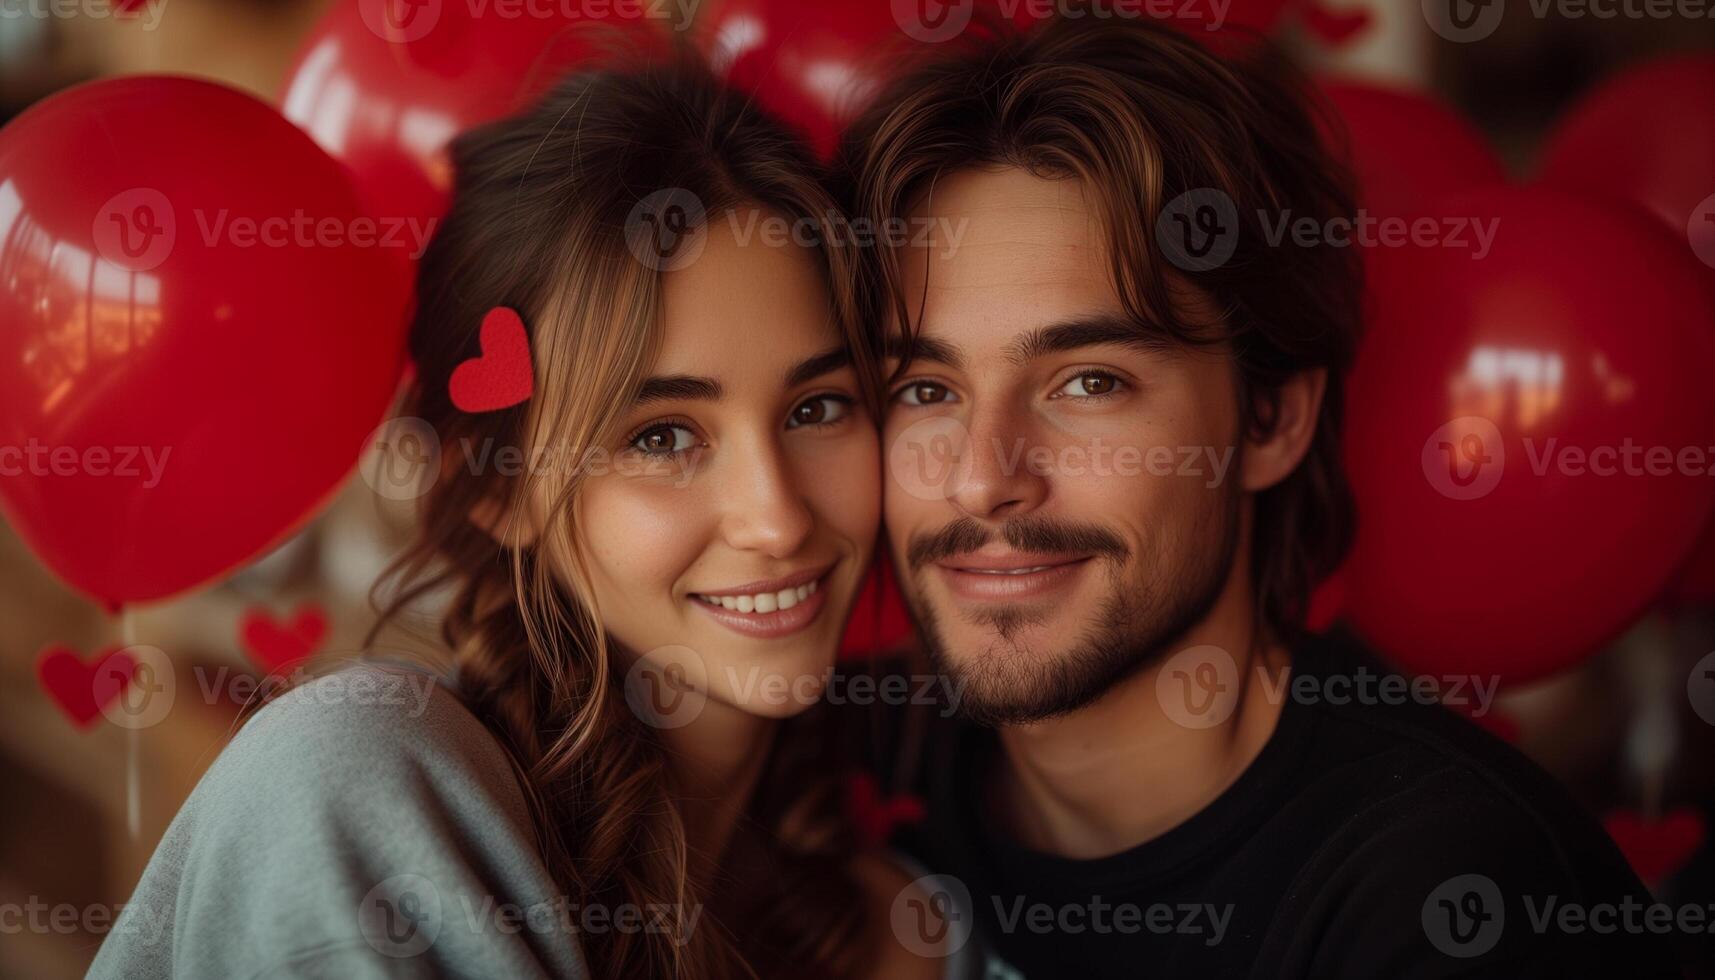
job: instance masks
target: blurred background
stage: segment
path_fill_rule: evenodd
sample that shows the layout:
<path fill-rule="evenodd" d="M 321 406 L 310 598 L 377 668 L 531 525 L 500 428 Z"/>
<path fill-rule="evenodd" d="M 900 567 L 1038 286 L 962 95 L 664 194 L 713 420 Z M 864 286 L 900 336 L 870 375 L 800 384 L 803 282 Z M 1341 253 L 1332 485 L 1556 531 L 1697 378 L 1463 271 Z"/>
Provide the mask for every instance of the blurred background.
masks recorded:
<path fill-rule="evenodd" d="M 125 902 L 162 830 L 229 734 L 255 679 L 286 663 L 356 652 L 374 618 L 367 591 L 410 531 L 411 501 L 353 473 L 282 542 L 220 577 L 170 599 L 131 604 L 120 616 L 57 579 L 5 521 L 0 526 L 0 904 L 80 910 L 52 928 L 0 931 L 0 977 L 79 976 L 102 939 L 102 926 L 81 911 Z M 1508 688 L 1479 720 L 1547 767 L 1612 828 L 1658 895 L 1671 902 L 1715 903 L 1715 860 L 1705 831 L 1715 800 L 1715 700 L 1699 701 L 1699 670 L 1715 667 L 1715 549 L 1702 542 L 1709 502 L 1692 518 L 1677 518 L 1671 569 L 1628 551 L 1623 525 L 1650 507 L 1601 514 L 1622 530 L 1603 536 L 1580 522 L 1563 526 L 1567 550 L 1606 541 L 1606 575 L 1644 588 L 1651 600 L 1631 603 L 1595 649 L 1571 652 Z M 1536 174 L 1545 143 L 1574 107 L 1623 71 L 1684 54 L 1715 57 L 1715 17 L 1533 15 L 1522 3 L 1478 39 L 1451 39 L 1417 0 L 1321 0 L 1267 4 L 1266 26 L 1316 73 L 1426 95 L 1464 119 L 1514 181 Z M 303 79 L 312 45 L 342 37 L 327 18 L 352 15 L 323 0 L 144 0 L 123 11 L 95 0 L 62 5 L 0 0 L 0 123 L 78 82 L 140 73 L 188 75 L 221 83 L 278 106 L 295 90 L 302 105 L 286 114 L 313 130 L 328 98 Z M 127 641 L 164 650 L 179 693 L 174 709 L 147 726 L 128 726 L 52 695 L 46 658 L 60 650 L 85 663 Z M 839 32 L 875 18 L 800 4 L 706 2 L 688 6 L 692 21 L 663 16 L 660 31 L 689 27 L 717 45 L 745 36 L 733 11 L 765 18 L 797 5 L 810 33 L 823 17 Z M 1647 159 L 1701 161 L 1704 194 L 1715 194 L 1715 120 L 1691 118 L 1673 141 L 1644 151 Z M 1476 635 L 1507 616 L 1515 598 L 1505 589 L 1445 614 Z M 1680 938 L 1689 975 L 1715 976 L 1715 937 Z M 431 607 L 384 645 L 427 649 Z M 1538 617 L 1590 600 L 1568 592 L 1530 600 Z M 1325 620 L 1343 612 L 1343 585 L 1334 583 L 1317 614 Z M 1514 548 L 1504 534 L 1472 545 L 1504 553 Z M 785 70 L 790 52 L 772 51 L 768 68 Z M 317 138 L 338 158 L 340 149 L 325 125 Z M 443 45 L 467 44 L 443 22 Z M 822 66 L 848 55 L 832 44 Z M 9 244 L 0 221 L 0 255 Z"/>

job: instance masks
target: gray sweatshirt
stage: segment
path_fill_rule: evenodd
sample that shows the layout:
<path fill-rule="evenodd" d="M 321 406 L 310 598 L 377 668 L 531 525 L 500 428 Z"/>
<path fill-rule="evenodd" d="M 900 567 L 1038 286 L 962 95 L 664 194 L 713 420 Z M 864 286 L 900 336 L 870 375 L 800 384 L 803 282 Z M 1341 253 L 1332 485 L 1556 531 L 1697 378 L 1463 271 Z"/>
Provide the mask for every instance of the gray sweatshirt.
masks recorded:
<path fill-rule="evenodd" d="M 595 929 L 650 928 L 651 910 L 581 909 L 566 904 L 536 854 L 523 796 L 498 741 L 434 676 L 411 667 L 366 662 L 308 682 L 260 710 L 223 751 L 174 819 L 88 973 L 92 978 L 377 978 L 381 977 L 584 978 L 578 935 Z"/>

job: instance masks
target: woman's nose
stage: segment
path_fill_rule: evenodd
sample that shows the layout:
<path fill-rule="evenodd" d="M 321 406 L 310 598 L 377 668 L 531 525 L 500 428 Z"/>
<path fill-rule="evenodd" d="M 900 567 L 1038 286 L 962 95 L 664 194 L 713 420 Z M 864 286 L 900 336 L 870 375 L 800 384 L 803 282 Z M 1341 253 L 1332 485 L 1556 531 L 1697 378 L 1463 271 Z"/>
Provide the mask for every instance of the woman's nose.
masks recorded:
<path fill-rule="evenodd" d="M 805 500 L 800 474 L 796 473 L 778 446 L 770 443 L 756 448 L 727 468 L 727 478 L 720 490 L 725 506 L 723 533 L 729 544 L 741 550 L 761 551 L 771 557 L 782 558 L 795 554 L 810 535 L 814 527 L 814 517 Z"/>

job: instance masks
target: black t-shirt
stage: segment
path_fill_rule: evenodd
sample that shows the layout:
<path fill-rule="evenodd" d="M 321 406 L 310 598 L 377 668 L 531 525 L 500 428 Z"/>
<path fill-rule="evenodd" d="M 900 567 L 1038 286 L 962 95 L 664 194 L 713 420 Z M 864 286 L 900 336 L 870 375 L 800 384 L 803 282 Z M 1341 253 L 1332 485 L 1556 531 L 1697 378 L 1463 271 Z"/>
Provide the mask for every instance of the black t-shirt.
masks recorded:
<path fill-rule="evenodd" d="M 1114 855 L 1094 860 L 1068 859 L 1028 849 L 1008 839 L 988 813 L 984 786 L 998 760 L 995 732 L 919 710 L 917 735 L 890 745 L 881 780 L 912 788 L 926 803 L 927 819 L 897 829 L 893 843 L 952 889 L 952 916 L 972 915 L 963 958 L 986 978 L 1165 978 L 1677 977 L 1670 938 L 1650 919 L 1651 898 L 1602 829 L 1547 775 L 1510 746 L 1444 707 L 1398 697 L 1347 698 L 1335 678 L 1390 673 L 1342 635 L 1314 639 L 1293 650 L 1293 675 L 1318 679 L 1310 695 L 1285 697 L 1276 729 L 1247 771 L 1204 810 L 1161 836 Z M 1115 792 L 1148 793 L 1148 785 L 1116 786 Z"/>

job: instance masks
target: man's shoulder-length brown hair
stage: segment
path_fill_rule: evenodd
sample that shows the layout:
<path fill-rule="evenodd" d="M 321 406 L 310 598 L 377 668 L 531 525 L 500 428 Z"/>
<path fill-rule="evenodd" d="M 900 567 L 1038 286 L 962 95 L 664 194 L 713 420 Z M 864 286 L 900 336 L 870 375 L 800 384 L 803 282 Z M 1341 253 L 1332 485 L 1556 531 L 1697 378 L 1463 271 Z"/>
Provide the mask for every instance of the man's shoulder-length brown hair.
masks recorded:
<path fill-rule="evenodd" d="M 1287 639 L 1301 632 L 1312 591 L 1340 562 L 1350 545 L 1356 515 L 1340 452 L 1344 375 L 1352 363 L 1361 327 L 1362 266 L 1352 247 L 1302 246 L 1280 231 L 1310 218 L 1320 230 L 1355 215 L 1348 177 L 1323 147 L 1315 117 L 1322 108 L 1302 74 L 1264 43 L 1223 43 L 1218 50 L 1174 28 L 1143 20 L 1053 19 L 1026 33 L 981 20 L 952 42 L 937 45 L 885 87 L 844 137 L 839 168 L 852 213 L 875 224 L 904 215 L 938 178 L 970 167 L 1014 166 L 1042 176 L 1079 178 L 1102 215 L 1117 292 L 1138 327 L 1189 345 L 1223 344 L 1233 355 L 1243 416 L 1253 431 L 1267 431 L 1277 411 L 1279 386 L 1301 371 L 1326 368 L 1329 377 L 1313 442 L 1296 471 L 1257 497 L 1251 563 L 1258 613 L 1271 630 Z M 884 244 L 865 267 L 877 280 L 866 289 L 867 315 L 878 332 L 893 323 L 914 330 L 913 304 L 900 287 L 899 254 Z M 1175 228 L 1176 212 L 1188 220 L 1218 218 L 1223 251 L 1203 256 L 1163 248 L 1155 230 Z M 1187 282 L 1212 301 L 1221 315 L 1217 328 L 1192 323 L 1172 292 Z"/>

